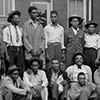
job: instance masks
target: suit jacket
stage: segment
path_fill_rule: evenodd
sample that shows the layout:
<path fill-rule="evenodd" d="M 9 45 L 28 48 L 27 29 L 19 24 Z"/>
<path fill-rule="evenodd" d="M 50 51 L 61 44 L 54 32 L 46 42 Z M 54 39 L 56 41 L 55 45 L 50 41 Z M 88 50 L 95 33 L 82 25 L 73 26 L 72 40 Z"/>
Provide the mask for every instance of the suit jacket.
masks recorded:
<path fill-rule="evenodd" d="M 77 35 L 75 35 L 74 30 L 73 32 L 72 28 L 68 28 L 70 29 L 65 30 L 64 36 L 65 34 L 64 38 L 64 42 L 67 52 L 68 53 L 72 53 L 83 52 L 84 40 L 84 32 L 83 31 L 79 29 L 77 32 Z"/>
<path fill-rule="evenodd" d="M 66 71 L 64 71 L 60 70 L 58 74 L 58 79 L 61 74 L 63 78 L 63 79 L 67 81 L 68 82 L 70 82 L 70 79 L 69 79 Z M 52 73 L 52 68 L 48 68 L 50 69 L 45 70 L 49 84 L 50 86 Z"/>

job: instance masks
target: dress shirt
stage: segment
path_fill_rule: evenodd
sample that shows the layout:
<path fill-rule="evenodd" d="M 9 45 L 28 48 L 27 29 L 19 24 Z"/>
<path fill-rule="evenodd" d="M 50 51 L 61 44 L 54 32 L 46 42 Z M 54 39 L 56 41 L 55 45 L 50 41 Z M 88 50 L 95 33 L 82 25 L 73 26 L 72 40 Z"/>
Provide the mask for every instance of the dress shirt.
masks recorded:
<path fill-rule="evenodd" d="M 30 87 L 33 87 L 37 85 L 43 85 L 41 86 L 46 87 L 48 85 L 48 81 L 45 73 L 43 70 L 38 70 L 37 74 L 35 76 L 34 73 L 32 71 L 31 69 L 30 74 L 26 73 L 28 72 L 24 72 L 24 76 L 23 79 L 26 84 Z"/>
<path fill-rule="evenodd" d="M 29 88 L 18 76 L 17 82 L 16 80 L 16 85 L 14 85 L 12 78 L 8 76 L 4 77 L 4 81 L 3 79 L 1 86 L 2 88 L 5 87 L 11 90 L 11 92 L 16 93 L 23 95 L 26 95 L 26 91 L 30 89 Z M 21 86 L 23 88 L 18 88 Z M 16 86 L 17 86 L 17 87 L 16 88 Z"/>
<path fill-rule="evenodd" d="M 3 31 L 3 41 L 7 43 L 7 46 L 10 46 L 8 45 L 13 46 L 22 46 L 22 28 L 21 28 L 17 26 L 16 25 L 16 29 L 11 23 L 10 25 L 6 27 Z M 18 43 L 16 40 L 17 40 L 17 36 L 16 36 L 18 33 L 19 39 Z M 16 31 L 17 29 L 17 34 L 16 35 Z"/>
<path fill-rule="evenodd" d="M 95 33 L 93 35 L 89 35 L 88 33 L 86 34 L 85 35 L 85 46 L 84 47 L 97 49 L 100 48 L 100 36 L 99 35 Z"/>
<path fill-rule="evenodd" d="M 60 42 L 63 50 L 65 48 L 64 45 L 64 28 L 58 24 L 55 26 L 52 25 L 52 23 L 48 25 L 44 28 L 45 37 L 46 41 L 45 44 L 45 48 L 48 48 L 48 43 L 51 43 Z"/>
<path fill-rule="evenodd" d="M 91 91 L 95 90 L 96 86 L 94 83 L 90 82 L 86 82 L 84 86 L 80 86 L 79 83 L 74 83 L 71 85 L 71 89 L 69 89 L 68 94 L 71 98 L 71 100 L 76 100 L 79 96 L 82 90 L 87 90 L 90 95 L 91 93 Z"/>
<path fill-rule="evenodd" d="M 100 69 L 97 69 L 94 73 L 94 82 L 99 85 L 100 85 Z"/>
<path fill-rule="evenodd" d="M 67 74 L 68 72 L 68 77 L 72 78 L 71 79 L 71 81 L 77 81 L 77 75 L 81 72 L 85 73 L 86 77 L 86 80 L 91 81 L 92 81 L 92 72 L 89 66 L 85 65 L 81 65 L 81 68 L 77 68 L 79 67 L 75 64 L 71 66 L 66 69 Z"/>
<path fill-rule="evenodd" d="M 76 36 L 77 34 L 78 29 L 79 31 L 79 27 L 76 31 L 72 26 L 72 29 L 75 34 Z"/>

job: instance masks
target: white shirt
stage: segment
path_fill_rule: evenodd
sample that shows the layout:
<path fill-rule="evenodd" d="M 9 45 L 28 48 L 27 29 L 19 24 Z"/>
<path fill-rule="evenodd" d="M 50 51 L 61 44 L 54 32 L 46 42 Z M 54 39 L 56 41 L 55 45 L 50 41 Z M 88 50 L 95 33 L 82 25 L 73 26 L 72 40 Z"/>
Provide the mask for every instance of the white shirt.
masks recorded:
<path fill-rule="evenodd" d="M 72 26 L 72 29 L 75 35 L 77 35 L 77 31 L 79 30 L 79 27 L 76 31 Z"/>
<path fill-rule="evenodd" d="M 48 48 L 48 43 L 51 43 L 60 42 L 63 50 L 64 47 L 65 49 L 64 44 L 64 28 L 58 24 L 55 26 L 54 26 L 51 24 L 47 25 L 44 29 L 45 37 L 46 41 L 45 44 L 45 48 Z"/>
<path fill-rule="evenodd" d="M 80 70 L 80 68 L 77 68 L 79 67 L 75 64 L 71 66 L 66 69 L 67 74 L 68 72 L 68 77 L 71 78 L 72 81 L 77 81 L 77 75 L 81 72 L 85 73 L 86 77 L 86 80 L 92 81 L 92 72 L 89 66 L 85 65 L 82 65 Z"/>
<path fill-rule="evenodd" d="M 48 81 L 45 73 L 43 70 L 38 70 L 37 74 L 35 76 L 31 70 L 31 73 L 29 74 L 26 72 L 24 72 L 24 76 L 23 79 L 26 84 L 30 87 L 32 87 L 33 85 L 33 87 L 37 85 L 43 85 L 41 86 L 46 87 L 48 85 Z"/>
<path fill-rule="evenodd" d="M 16 26 L 19 38 L 19 40 L 20 41 L 16 42 L 16 31 L 15 27 L 11 24 L 10 25 L 6 27 L 3 31 L 3 41 L 7 43 L 7 46 L 10 46 L 8 45 L 13 46 L 22 46 L 22 28 L 21 28 L 17 26 Z"/>
<path fill-rule="evenodd" d="M 85 46 L 83 47 L 91 48 L 91 47 L 96 49 L 100 48 L 100 36 L 99 35 L 95 33 L 93 35 L 89 35 L 88 33 L 86 34 L 85 35 Z"/>

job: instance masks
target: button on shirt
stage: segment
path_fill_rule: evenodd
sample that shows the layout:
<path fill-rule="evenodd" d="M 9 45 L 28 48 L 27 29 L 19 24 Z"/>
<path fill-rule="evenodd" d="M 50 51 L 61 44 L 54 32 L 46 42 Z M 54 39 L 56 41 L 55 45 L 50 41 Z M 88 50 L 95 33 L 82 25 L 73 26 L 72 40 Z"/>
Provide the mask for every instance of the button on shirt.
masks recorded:
<path fill-rule="evenodd" d="M 65 49 L 64 44 L 64 28 L 58 24 L 55 26 L 54 26 L 51 24 L 47 25 L 44 29 L 46 42 L 45 43 L 45 48 L 48 48 L 47 44 L 50 43 L 60 42 L 63 50 L 64 47 Z"/>
<path fill-rule="evenodd" d="M 24 72 L 24 78 L 23 79 L 26 84 L 30 87 L 38 85 L 43 85 L 41 86 L 46 87 L 48 84 L 48 82 L 45 72 L 41 70 L 38 70 L 37 74 L 35 76 L 34 74 L 31 70 L 31 73 L 29 74 L 26 72 Z"/>
<path fill-rule="evenodd" d="M 85 65 L 82 65 L 81 68 L 77 68 L 79 67 L 75 64 L 76 65 L 73 65 L 67 68 L 66 71 L 68 73 L 68 77 L 72 78 L 71 79 L 71 81 L 77 81 L 77 75 L 81 72 L 85 73 L 86 77 L 86 80 L 91 81 L 92 81 L 92 72 L 89 66 Z"/>
<path fill-rule="evenodd" d="M 12 25 L 11 24 L 3 30 L 3 39 L 5 43 L 6 41 L 7 45 L 8 47 L 9 45 L 12 46 L 22 46 L 22 29 L 20 27 L 16 26 L 16 28 Z M 18 33 L 19 39 L 18 43 L 16 40 L 18 40 L 15 38 L 17 38 L 16 34 L 17 36 Z M 16 33 L 16 29 L 17 30 L 17 34 Z"/>
<path fill-rule="evenodd" d="M 85 47 L 89 48 L 93 48 L 96 49 L 100 48 L 100 36 L 98 34 L 94 33 L 93 35 L 85 34 Z"/>

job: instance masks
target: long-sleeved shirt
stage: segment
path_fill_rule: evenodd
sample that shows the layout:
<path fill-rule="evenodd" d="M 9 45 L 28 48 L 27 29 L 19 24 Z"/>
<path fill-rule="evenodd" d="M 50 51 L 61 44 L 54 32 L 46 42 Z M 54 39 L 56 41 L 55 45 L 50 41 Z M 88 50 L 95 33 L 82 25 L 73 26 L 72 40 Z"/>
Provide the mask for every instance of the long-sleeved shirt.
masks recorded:
<path fill-rule="evenodd" d="M 81 92 L 81 91 L 86 89 L 90 95 L 91 93 L 91 91 L 95 90 L 96 86 L 94 83 L 90 82 L 86 82 L 84 86 L 80 86 L 79 83 L 73 83 L 71 86 L 71 88 L 68 92 L 68 94 L 71 99 L 72 100 L 76 100 L 79 96 Z"/>
<path fill-rule="evenodd" d="M 26 95 L 26 91 L 30 89 L 29 88 L 18 76 L 16 83 L 16 86 L 14 83 L 11 77 L 7 76 L 6 76 L 2 82 L 1 87 L 3 89 L 5 87 L 9 89 L 14 93 L 17 93 L 22 95 Z M 18 88 L 21 86 L 23 88 Z"/>
<path fill-rule="evenodd" d="M 22 46 L 23 45 L 22 40 L 22 28 L 21 28 L 17 26 L 16 25 L 16 29 L 14 25 L 10 24 L 10 25 L 6 27 L 3 31 L 3 41 L 7 43 L 7 46 L 10 46 L 8 45 L 13 46 Z M 18 43 L 17 40 L 16 42 L 17 38 L 19 38 L 19 39 Z"/>
<path fill-rule="evenodd" d="M 100 69 L 97 69 L 94 73 L 94 82 L 98 85 L 100 85 Z"/>
<path fill-rule="evenodd" d="M 48 48 L 48 43 L 53 43 L 57 42 L 61 43 L 61 45 L 62 49 L 66 48 L 64 46 L 64 28 L 58 24 L 55 26 L 51 25 L 53 24 L 51 23 L 44 28 L 45 38 L 46 39 L 45 44 L 45 48 Z"/>
<path fill-rule="evenodd" d="M 23 79 L 26 84 L 30 87 L 39 86 L 37 85 L 42 85 L 43 87 L 47 87 L 48 83 L 48 82 L 45 72 L 42 70 L 38 70 L 37 74 L 35 76 L 34 73 L 31 71 L 33 70 L 30 70 L 30 74 L 26 72 L 24 72 L 24 76 Z"/>
<path fill-rule="evenodd" d="M 71 66 L 66 69 L 67 74 L 68 72 L 68 77 L 72 78 L 71 79 L 71 81 L 77 81 L 77 77 L 78 73 L 83 72 L 84 72 L 86 76 L 86 80 L 90 81 L 91 83 L 92 79 L 92 72 L 89 66 L 85 65 L 81 65 L 81 68 L 77 68 L 79 67 L 75 64 Z"/>
<path fill-rule="evenodd" d="M 45 39 L 44 32 L 43 28 L 41 24 L 37 22 L 38 23 L 34 25 L 34 21 L 33 23 L 32 19 L 29 19 L 25 24 L 24 22 L 23 31 L 23 39 L 25 50 L 25 58 L 28 59 L 32 58 L 32 56 L 30 52 L 33 48 L 34 54 L 36 54 L 36 53 L 39 49 L 43 49 L 41 50 L 44 51 L 45 45 Z M 43 59 L 44 59 L 44 54 L 41 54 L 40 58 Z"/>

